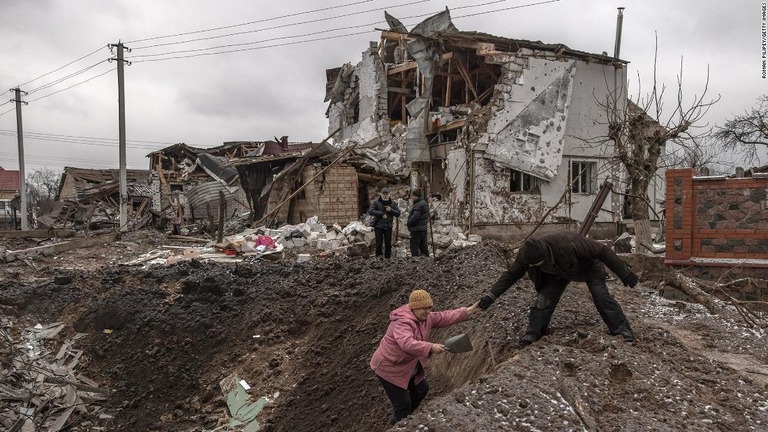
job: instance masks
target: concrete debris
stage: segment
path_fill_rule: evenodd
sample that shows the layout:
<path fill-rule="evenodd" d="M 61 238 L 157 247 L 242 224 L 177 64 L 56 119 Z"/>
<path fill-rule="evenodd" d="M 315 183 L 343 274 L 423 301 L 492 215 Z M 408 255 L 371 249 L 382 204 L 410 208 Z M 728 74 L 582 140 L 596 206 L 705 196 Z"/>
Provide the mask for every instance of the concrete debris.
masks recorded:
<path fill-rule="evenodd" d="M 0 316 L 0 337 L 3 341 L 0 350 L 0 429 L 12 431 L 26 431 L 45 430 L 53 432 L 61 430 L 68 424 L 89 422 L 94 430 L 106 430 L 114 413 L 105 412 L 103 407 L 110 392 L 77 372 L 83 352 L 74 348 L 75 342 L 86 334 L 78 333 L 63 342 L 58 350 L 53 349 L 53 342 L 66 326 L 62 323 L 39 324 L 19 331 L 8 317 Z"/>

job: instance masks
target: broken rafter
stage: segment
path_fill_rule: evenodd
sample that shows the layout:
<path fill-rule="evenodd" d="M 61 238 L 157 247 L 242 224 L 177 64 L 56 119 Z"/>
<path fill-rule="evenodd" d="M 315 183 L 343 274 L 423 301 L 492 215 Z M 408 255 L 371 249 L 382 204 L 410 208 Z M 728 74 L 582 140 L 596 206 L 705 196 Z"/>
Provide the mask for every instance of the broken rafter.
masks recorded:
<path fill-rule="evenodd" d="M 464 79 L 466 84 L 466 88 L 470 90 L 473 95 L 476 102 L 480 104 L 480 100 L 475 90 L 474 86 L 472 82 L 471 77 L 464 64 L 460 59 L 456 59 L 457 68 Z"/>
<path fill-rule="evenodd" d="M 393 75 L 402 72 L 415 69 L 419 66 L 416 61 L 410 60 L 412 61 L 407 61 L 397 66 L 391 68 L 387 71 L 387 75 Z M 441 57 L 442 60 L 449 60 L 453 58 L 454 54 L 453 52 L 447 52 L 449 53 L 444 53 Z"/>

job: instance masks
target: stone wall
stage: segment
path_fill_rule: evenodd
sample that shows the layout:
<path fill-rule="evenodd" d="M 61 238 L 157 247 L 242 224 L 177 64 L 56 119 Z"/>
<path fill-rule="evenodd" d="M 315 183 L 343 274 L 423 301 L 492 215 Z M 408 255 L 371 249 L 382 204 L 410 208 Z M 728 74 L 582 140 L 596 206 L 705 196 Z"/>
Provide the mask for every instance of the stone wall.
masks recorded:
<path fill-rule="evenodd" d="M 339 165 L 333 166 L 307 186 L 294 200 L 291 207 L 290 223 L 296 224 L 306 221 L 309 217 L 318 216 L 319 222 L 326 225 L 338 224 L 344 226 L 359 218 L 358 197 L 358 179 L 356 170 L 352 166 Z M 302 173 L 302 183 L 306 183 L 324 168 L 317 164 L 306 167 Z"/>
<path fill-rule="evenodd" d="M 768 268 L 768 178 L 695 177 L 692 169 L 667 170 L 666 263 L 672 265 L 696 265 L 706 267 L 731 267 Z"/>

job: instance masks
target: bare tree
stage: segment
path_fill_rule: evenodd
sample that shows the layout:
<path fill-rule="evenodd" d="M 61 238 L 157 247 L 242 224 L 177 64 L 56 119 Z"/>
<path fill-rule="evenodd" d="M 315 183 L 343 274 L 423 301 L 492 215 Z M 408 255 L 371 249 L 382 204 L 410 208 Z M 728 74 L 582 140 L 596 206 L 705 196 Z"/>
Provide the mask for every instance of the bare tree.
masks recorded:
<path fill-rule="evenodd" d="M 46 168 L 34 171 L 27 175 L 26 182 L 27 190 L 27 194 L 29 202 L 32 206 L 36 206 L 41 201 L 47 199 L 54 199 L 58 191 L 59 185 L 61 178 L 61 173 Z"/>
<path fill-rule="evenodd" d="M 658 49 L 656 42 L 654 61 L 652 86 L 650 92 L 644 95 L 639 87 L 637 97 L 625 102 L 619 93 L 610 94 L 602 106 L 606 110 L 608 122 L 608 139 L 614 143 L 616 157 L 626 171 L 628 185 L 627 189 L 636 236 L 640 242 L 651 243 L 648 189 L 660 165 L 662 152 L 669 141 L 683 144 L 700 139 L 707 134 L 706 125 L 699 124 L 706 113 L 720 98 L 705 100 L 709 82 L 709 69 L 703 91 L 699 97 L 695 95 L 689 103 L 683 101 L 683 60 L 681 56 L 680 71 L 677 77 L 677 99 L 670 114 L 665 112 L 663 103 L 666 84 L 659 84 L 656 72 Z"/>
<path fill-rule="evenodd" d="M 662 155 L 664 168 L 693 168 L 698 171 L 706 169 L 711 172 L 722 173 L 731 172 L 734 167 L 733 160 L 729 160 L 728 155 L 724 150 L 722 144 L 711 135 L 707 135 L 702 137 L 690 140 L 689 142 L 676 142 L 668 143 L 665 154 Z"/>
<path fill-rule="evenodd" d="M 741 150 L 744 154 L 745 161 L 752 162 L 759 160 L 758 154 L 759 148 L 768 148 L 768 95 L 762 95 L 757 100 L 757 104 L 743 114 L 735 116 L 734 118 L 726 122 L 724 126 L 718 127 L 714 135 L 721 142 L 726 150 Z"/>

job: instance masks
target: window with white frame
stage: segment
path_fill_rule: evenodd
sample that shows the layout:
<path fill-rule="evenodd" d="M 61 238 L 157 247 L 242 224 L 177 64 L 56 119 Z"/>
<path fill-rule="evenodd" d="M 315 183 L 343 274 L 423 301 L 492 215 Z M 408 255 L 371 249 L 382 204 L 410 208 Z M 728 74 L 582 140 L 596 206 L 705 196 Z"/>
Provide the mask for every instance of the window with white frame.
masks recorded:
<path fill-rule="evenodd" d="M 573 193 L 594 194 L 596 190 L 597 162 L 581 161 L 571 161 L 571 175 L 572 191 Z"/>
<path fill-rule="evenodd" d="M 540 180 L 534 176 L 522 172 L 517 170 L 510 170 L 510 192 L 519 192 L 536 193 L 540 192 Z"/>

